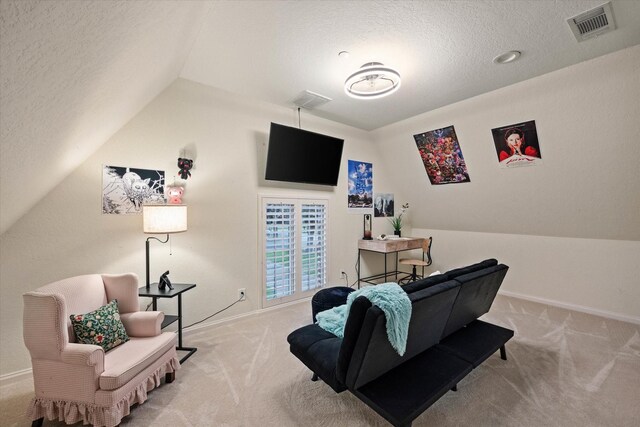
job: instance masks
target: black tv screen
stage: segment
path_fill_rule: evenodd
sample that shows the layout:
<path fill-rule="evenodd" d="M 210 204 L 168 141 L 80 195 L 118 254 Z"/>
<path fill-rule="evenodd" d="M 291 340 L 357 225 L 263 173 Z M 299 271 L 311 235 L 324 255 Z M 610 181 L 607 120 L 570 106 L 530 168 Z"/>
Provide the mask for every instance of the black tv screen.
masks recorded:
<path fill-rule="evenodd" d="M 315 184 L 337 186 L 344 140 L 292 127 L 271 123 L 266 167 L 265 180 L 271 180 Z"/>

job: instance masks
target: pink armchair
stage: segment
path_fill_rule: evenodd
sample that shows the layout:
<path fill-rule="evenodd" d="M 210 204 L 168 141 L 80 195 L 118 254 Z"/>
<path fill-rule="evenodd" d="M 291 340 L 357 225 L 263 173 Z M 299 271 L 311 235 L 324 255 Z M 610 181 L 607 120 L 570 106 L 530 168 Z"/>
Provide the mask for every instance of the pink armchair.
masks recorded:
<path fill-rule="evenodd" d="M 138 277 L 134 274 L 110 275 L 92 274 L 61 280 L 24 294 L 24 341 L 30 353 L 32 361 L 35 395 L 30 404 L 27 414 L 36 426 L 42 425 L 43 419 L 64 421 L 69 424 L 81 421 L 85 424 L 110 427 L 118 425 L 123 417 L 129 414 L 131 405 L 147 400 L 147 392 L 160 385 L 163 374 L 167 383 L 172 382 L 180 366 L 175 347 L 177 338 L 173 332 L 160 332 L 164 313 L 140 311 L 138 299 Z M 120 316 L 130 340 L 106 352 L 100 346 L 76 343 L 69 316 L 73 314 L 84 314 L 104 305 L 117 298 Z"/>

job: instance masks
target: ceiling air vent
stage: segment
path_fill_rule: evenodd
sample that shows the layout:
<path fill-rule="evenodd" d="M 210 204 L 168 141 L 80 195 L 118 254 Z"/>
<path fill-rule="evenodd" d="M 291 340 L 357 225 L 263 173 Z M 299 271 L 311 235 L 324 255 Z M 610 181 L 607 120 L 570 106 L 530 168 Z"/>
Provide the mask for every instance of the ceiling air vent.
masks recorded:
<path fill-rule="evenodd" d="M 612 13 L 611 2 L 607 3 L 568 19 L 567 21 L 574 35 L 579 42 L 595 37 L 615 29 L 615 24 Z"/>
<path fill-rule="evenodd" d="M 296 106 L 310 110 L 322 105 L 332 100 L 332 99 L 322 95 L 313 92 L 308 90 L 304 90 L 306 91 L 301 92 L 299 96 L 293 101 Z"/>

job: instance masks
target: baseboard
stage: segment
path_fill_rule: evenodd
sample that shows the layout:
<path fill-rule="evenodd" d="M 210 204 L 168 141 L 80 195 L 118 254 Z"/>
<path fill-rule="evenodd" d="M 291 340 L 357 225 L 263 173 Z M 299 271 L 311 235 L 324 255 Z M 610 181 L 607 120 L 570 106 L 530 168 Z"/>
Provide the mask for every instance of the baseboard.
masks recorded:
<path fill-rule="evenodd" d="M 20 381 L 32 376 L 32 369 L 30 368 L 25 369 L 6 374 L 0 376 L 0 388 L 10 384 L 14 382 Z"/>
<path fill-rule="evenodd" d="M 589 314 L 634 324 L 640 325 L 640 317 L 629 316 L 603 310 L 596 309 L 589 307 L 574 304 L 566 303 L 544 298 L 536 297 L 509 291 L 500 290 L 498 294 L 506 296 L 525 300 L 548 305 L 570 310 Z"/>
<path fill-rule="evenodd" d="M 204 328 L 229 322 L 263 313 L 276 310 L 301 303 L 306 302 L 308 303 L 311 299 L 311 297 L 308 297 L 286 303 L 280 304 L 270 307 L 258 309 L 236 315 L 213 321 L 197 325 L 183 331 L 183 336 L 191 332 Z"/>

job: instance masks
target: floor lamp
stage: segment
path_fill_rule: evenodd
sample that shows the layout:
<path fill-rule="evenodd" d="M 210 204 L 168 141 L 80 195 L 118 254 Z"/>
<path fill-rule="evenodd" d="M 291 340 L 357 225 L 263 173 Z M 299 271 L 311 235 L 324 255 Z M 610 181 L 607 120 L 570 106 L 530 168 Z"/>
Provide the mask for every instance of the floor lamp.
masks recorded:
<path fill-rule="evenodd" d="M 146 253 L 146 288 L 150 289 L 150 276 L 149 245 L 150 239 L 154 239 L 163 244 L 169 242 L 169 234 L 183 232 L 187 231 L 187 205 L 180 205 L 167 204 L 165 205 L 143 205 L 143 231 L 147 234 L 166 234 L 166 239 L 164 241 L 152 236 L 147 238 L 145 247 Z"/>

